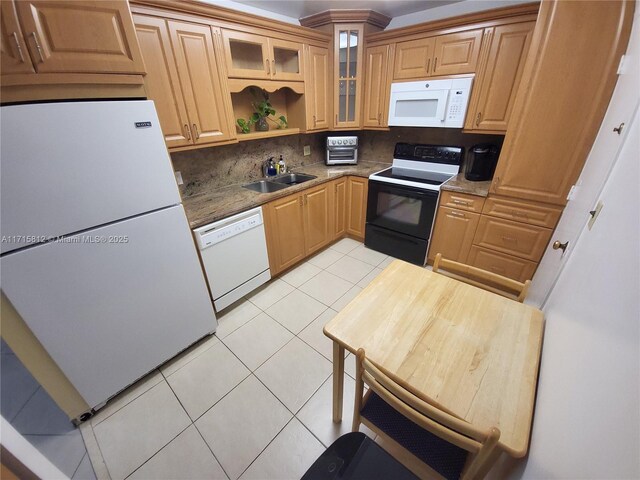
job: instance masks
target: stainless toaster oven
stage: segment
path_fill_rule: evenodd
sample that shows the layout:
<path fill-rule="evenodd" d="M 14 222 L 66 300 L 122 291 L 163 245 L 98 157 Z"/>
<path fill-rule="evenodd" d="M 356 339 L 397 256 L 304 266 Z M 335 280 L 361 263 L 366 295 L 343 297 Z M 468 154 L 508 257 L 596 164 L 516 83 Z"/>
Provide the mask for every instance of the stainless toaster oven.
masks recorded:
<path fill-rule="evenodd" d="M 358 136 L 331 136 L 327 138 L 327 142 L 326 165 L 352 165 L 357 164 L 358 154 Z"/>

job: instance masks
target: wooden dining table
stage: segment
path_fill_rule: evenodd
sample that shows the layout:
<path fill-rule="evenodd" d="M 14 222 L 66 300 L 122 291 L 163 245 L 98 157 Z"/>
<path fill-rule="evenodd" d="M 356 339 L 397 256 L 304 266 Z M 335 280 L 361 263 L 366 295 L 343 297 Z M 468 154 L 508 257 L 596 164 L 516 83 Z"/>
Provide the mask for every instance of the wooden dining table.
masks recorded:
<path fill-rule="evenodd" d="M 499 444 L 501 449 L 516 458 L 524 456 L 528 449 L 543 336 L 544 317 L 538 309 L 396 259 L 324 327 L 324 332 L 333 342 L 333 420 L 340 423 L 342 415 L 345 349 L 353 353 L 362 347 L 369 359 L 400 384 L 425 401 L 480 428 L 497 427 L 501 433 Z"/>

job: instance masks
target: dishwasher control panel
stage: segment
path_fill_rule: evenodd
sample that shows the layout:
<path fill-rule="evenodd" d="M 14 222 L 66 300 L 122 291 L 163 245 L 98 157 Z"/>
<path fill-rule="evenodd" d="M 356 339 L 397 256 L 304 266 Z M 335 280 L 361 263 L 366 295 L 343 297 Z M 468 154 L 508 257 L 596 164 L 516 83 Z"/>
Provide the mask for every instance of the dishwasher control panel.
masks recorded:
<path fill-rule="evenodd" d="M 203 249 L 216 244 L 230 238 L 263 224 L 262 211 L 258 209 L 239 214 L 228 218 L 199 228 L 194 230 L 199 249 Z"/>

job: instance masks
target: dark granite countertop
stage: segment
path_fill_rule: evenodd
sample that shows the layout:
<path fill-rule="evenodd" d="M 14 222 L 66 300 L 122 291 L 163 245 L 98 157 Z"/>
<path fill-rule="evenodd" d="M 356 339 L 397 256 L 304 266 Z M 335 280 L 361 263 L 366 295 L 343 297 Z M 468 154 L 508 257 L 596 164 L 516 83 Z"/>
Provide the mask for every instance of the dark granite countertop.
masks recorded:
<path fill-rule="evenodd" d="M 287 196 L 331 180 L 348 175 L 367 177 L 372 173 L 383 169 L 391 165 L 386 163 L 368 162 L 360 162 L 356 165 L 342 166 L 326 166 L 323 162 L 291 169 L 296 173 L 302 173 L 316 176 L 317 178 L 301 184 L 291 186 L 273 193 L 258 193 L 242 187 L 244 183 L 226 186 L 207 192 L 185 197 L 182 202 L 191 228 L 193 229 L 264 204 L 281 197 Z"/>
<path fill-rule="evenodd" d="M 459 173 L 443 184 L 440 189 L 444 190 L 451 191 L 473 195 L 487 197 L 491 183 L 491 181 L 472 181 L 466 180 L 463 173 Z"/>

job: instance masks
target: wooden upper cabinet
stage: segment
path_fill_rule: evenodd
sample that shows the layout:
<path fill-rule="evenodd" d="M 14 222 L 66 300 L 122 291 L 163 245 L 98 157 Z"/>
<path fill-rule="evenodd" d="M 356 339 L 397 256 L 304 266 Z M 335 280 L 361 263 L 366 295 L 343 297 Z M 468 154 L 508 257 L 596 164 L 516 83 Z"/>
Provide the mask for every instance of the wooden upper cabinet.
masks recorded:
<path fill-rule="evenodd" d="M 433 68 L 432 74 L 437 76 L 470 73 L 475 73 L 480 50 L 483 33 L 482 29 L 449 34 L 435 37 L 435 42 Z"/>
<path fill-rule="evenodd" d="M 145 74 L 141 53 L 136 39 L 135 30 L 126 0 L 80 1 L 60 2 L 48 0 L 24 0 L 16 2 L 17 10 L 25 40 L 37 73 L 106 73 Z M 3 7 L 2 12 L 4 17 L 5 11 Z"/>
<path fill-rule="evenodd" d="M 183 92 L 194 144 L 205 144 L 223 141 L 231 138 L 230 124 L 228 120 L 230 114 L 227 107 L 230 100 L 223 96 L 222 81 L 214 49 L 212 31 L 209 26 L 173 21 L 169 21 L 168 25 L 176 61 L 178 74 Z"/>
<path fill-rule="evenodd" d="M 477 79 L 474 88 L 477 92 L 472 101 L 473 106 L 469 109 L 465 130 L 473 130 L 506 131 L 521 78 L 527 54 L 529 50 L 535 22 L 525 22 L 505 25 L 486 29 L 485 38 L 489 39 L 490 44 L 485 68 Z"/>
<path fill-rule="evenodd" d="M 305 92 L 307 116 L 307 130 L 313 130 L 328 129 L 331 124 L 329 78 L 330 78 L 329 49 L 320 47 L 309 46 L 307 54 L 307 69 L 305 85 Z"/>
<path fill-rule="evenodd" d="M 396 43 L 396 48 L 393 75 L 394 80 L 421 78 L 429 76 L 433 62 L 435 43 L 435 36 L 421 39 Z"/>
<path fill-rule="evenodd" d="M 578 177 L 600 126 L 617 80 L 616 72 L 630 35 L 634 2 L 542 2 L 531 44 L 531 54 L 527 56 L 520 86 L 490 192 L 506 196 L 561 205 L 566 204 L 567 195 Z"/>
<path fill-rule="evenodd" d="M 390 87 L 390 83 L 387 75 L 389 52 L 389 45 L 367 47 L 365 54 L 365 80 L 363 114 L 363 119 L 362 123 L 363 127 L 380 128 L 386 127 L 387 123 L 388 100 Z"/>
<path fill-rule="evenodd" d="M 229 77 L 238 78 L 266 79 L 290 81 L 300 81 L 304 80 L 303 61 L 303 44 L 277 39 L 255 34 L 224 29 L 223 34 L 224 48 Z"/>
<path fill-rule="evenodd" d="M 192 140 L 185 102 L 179 80 L 166 20 L 156 17 L 140 15 L 133 15 L 138 39 L 143 56 L 147 73 L 145 77 L 145 88 L 149 98 L 154 101 L 166 143 L 168 147 L 177 147 L 191 144 Z"/>
<path fill-rule="evenodd" d="M 0 1 L 0 74 L 25 73 L 36 73 L 32 63 L 22 31 L 19 24 L 15 7 L 15 3 L 11 1 Z"/>
<path fill-rule="evenodd" d="M 334 29 L 334 67 L 335 81 L 334 108 L 335 122 L 332 126 L 336 129 L 356 129 L 361 127 L 361 94 L 363 78 L 363 53 L 364 29 L 363 24 L 335 24 Z"/>
<path fill-rule="evenodd" d="M 270 38 L 268 39 L 271 64 L 271 77 L 273 80 L 294 81 L 300 81 L 304 80 L 303 61 L 303 44 L 279 39 Z"/>

